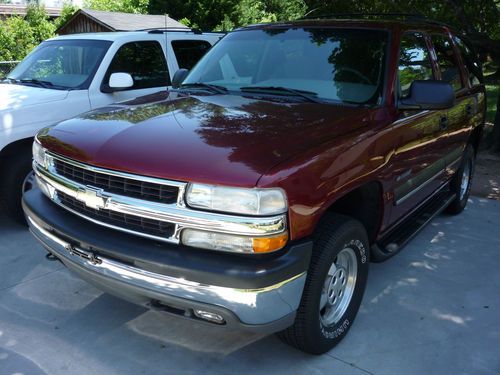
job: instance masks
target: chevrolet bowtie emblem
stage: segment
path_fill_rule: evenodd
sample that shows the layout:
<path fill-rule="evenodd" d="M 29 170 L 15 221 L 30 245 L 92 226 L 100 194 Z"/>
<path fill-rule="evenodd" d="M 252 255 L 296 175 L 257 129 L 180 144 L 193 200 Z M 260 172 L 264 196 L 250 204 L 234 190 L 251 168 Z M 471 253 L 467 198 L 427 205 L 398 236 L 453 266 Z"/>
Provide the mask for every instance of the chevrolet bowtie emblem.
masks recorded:
<path fill-rule="evenodd" d="M 84 203 L 87 207 L 98 210 L 106 207 L 106 204 L 109 198 L 103 197 L 101 189 L 94 189 L 90 187 L 86 187 L 88 188 L 78 190 L 76 197 L 77 200 Z"/>

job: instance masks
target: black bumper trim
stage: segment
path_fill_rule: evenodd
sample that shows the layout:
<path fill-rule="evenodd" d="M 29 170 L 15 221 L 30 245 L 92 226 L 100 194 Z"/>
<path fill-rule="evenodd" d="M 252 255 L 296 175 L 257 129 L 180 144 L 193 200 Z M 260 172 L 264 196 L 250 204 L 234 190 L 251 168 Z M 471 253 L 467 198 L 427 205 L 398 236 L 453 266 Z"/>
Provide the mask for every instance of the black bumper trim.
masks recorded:
<path fill-rule="evenodd" d="M 152 272 L 193 281 L 204 284 L 241 289 L 260 289 L 279 283 L 307 271 L 312 251 L 312 241 L 308 240 L 290 244 L 278 254 L 261 257 L 242 256 L 161 243 L 116 231 L 99 226 L 82 219 L 57 206 L 42 194 L 39 189 L 33 189 L 23 196 L 23 209 L 37 224 L 85 250 Z"/>

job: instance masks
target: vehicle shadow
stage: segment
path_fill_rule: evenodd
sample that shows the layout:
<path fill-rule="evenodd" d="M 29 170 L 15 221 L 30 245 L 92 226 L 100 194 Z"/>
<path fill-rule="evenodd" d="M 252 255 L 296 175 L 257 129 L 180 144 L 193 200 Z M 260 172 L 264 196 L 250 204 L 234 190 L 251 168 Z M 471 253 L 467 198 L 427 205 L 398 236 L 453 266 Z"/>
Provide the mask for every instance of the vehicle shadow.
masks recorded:
<path fill-rule="evenodd" d="M 127 374 L 190 373 L 197 372 L 225 374 L 270 372 L 277 373 L 320 373 L 335 371 L 342 374 L 363 373 L 362 369 L 377 373 L 448 373 L 500 368 L 500 363 L 493 348 L 498 347 L 500 334 L 495 316 L 500 308 L 498 295 L 500 258 L 494 254 L 500 246 L 500 237 L 492 230 L 500 220 L 500 202 L 490 203 L 474 197 L 463 214 L 455 217 L 440 215 L 398 255 L 382 264 L 372 264 L 366 293 L 358 316 L 345 340 L 327 355 L 317 357 L 305 354 L 284 344 L 274 335 L 268 336 L 231 330 L 148 310 L 103 293 L 64 270 L 47 275 L 32 282 L 24 282 L 0 293 L 0 368 L 2 368 L 2 347 L 7 355 L 5 363 L 17 362 L 16 371 L 27 373 L 30 368 L 39 368 L 50 374 Z M 12 223 L 0 227 L 0 233 L 12 236 L 12 232 L 28 237 L 26 230 Z M 18 251 L 26 257 L 36 250 L 19 247 Z M 474 258 L 479 248 L 485 257 Z M 475 275 L 474 283 L 470 283 L 470 274 Z"/>

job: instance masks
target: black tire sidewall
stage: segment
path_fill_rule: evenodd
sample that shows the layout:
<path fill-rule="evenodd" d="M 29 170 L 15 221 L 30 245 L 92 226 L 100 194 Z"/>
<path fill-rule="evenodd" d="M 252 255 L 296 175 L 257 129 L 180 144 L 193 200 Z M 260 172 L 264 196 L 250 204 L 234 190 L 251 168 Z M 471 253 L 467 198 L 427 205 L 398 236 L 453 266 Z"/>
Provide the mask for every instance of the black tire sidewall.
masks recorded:
<path fill-rule="evenodd" d="M 351 220 L 347 225 L 337 230 L 342 233 L 338 237 L 333 239 L 323 246 L 323 251 L 327 250 L 328 254 L 316 265 L 317 269 L 313 271 L 317 277 L 309 279 L 310 285 L 308 285 L 312 295 L 308 302 L 307 311 L 309 327 L 317 341 L 316 345 L 321 353 L 330 349 L 342 340 L 352 325 L 359 309 L 363 297 L 368 275 L 369 263 L 369 253 L 368 240 L 364 229 L 361 224 Z M 353 250 L 356 256 L 358 272 L 355 286 L 351 301 L 346 311 L 336 324 L 329 327 L 323 326 L 320 318 L 319 307 L 323 285 L 330 267 L 333 262 L 340 251 L 348 247 Z"/>
<path fill-rule="evenodd" d="M 12 217 L 21 223 L 25 223 L 24 214 L 22 208 L 22 187 L 25 180 L 28 175 L 32 170 L 32 159 L 30 154 L 17 157 L 11 157 L 5 164 L 2 174 L 1 195 L 10 216 Z"/>
<path fill-rule="evenodd" d="M 475 155 L 473 147 L 469 145 L 466 149 L 463 156 L 462 162 L 453 179 L 451 183 L 451 191 L 456 194 L 456 198 L 451 203 L 447 210 L 448 212 L 453 214 L 457 214 L 463 211 L 467 204 L 471 189 L 473 178 L 475 171 Z M 466 164 L 466 163 L 471 162 L 471 167 L 468 186 L 464 197 L 460 200 L 461 183 Z"/>

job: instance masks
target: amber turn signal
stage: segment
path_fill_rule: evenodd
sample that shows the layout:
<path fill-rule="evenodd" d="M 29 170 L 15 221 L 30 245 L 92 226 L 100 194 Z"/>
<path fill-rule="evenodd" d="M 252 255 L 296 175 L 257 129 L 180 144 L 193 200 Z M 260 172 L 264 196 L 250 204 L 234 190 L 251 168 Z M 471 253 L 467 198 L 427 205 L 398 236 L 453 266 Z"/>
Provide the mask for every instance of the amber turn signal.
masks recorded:
<path fill-rule="evenodd" d="M 277 236 L 269 237 L 252 238 L 254 253 L 267 253 L 275 251 L 280 249 L 284 247 L 288 240 L 288 233 L 284 233 Z"/>

